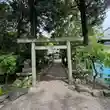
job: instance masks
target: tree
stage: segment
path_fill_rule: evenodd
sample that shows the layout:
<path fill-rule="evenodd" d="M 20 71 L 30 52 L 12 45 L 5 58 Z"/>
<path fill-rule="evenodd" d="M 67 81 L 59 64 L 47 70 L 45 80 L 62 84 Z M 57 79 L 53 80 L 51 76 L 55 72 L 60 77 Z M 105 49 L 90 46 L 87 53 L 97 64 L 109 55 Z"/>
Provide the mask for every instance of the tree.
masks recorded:
<path fill-rule="evenodd" d="M 16 46 L 17 46 L 15 41 L 16 39 L 16 24 L 17 24 L 15 19 L 14 19 L 12 15 L 11 10 L 8 4 L 4 2 L 0 3 L 0 50 L 1 50 L 0 52 L 6 52 L 4 53 L 8 52 L 6 53 L 11 52 L 15 52 L 16 50 Z M 10 49 L 9 47 L 10 44 Z"/>
<path fill-rule="evenodd" d="M 67 0 L 69 1 L 65 3 L 69 5 L 65 5 L 66 9 L 65 14 L 66 16 L 64 21 L 63 22 L 62 20 L 60 25 L 56 27 L 56 33 L 55 31 L 54 36 L 58 35 L 59 36 L 71 36 L 69 35 L 73 36 L 78 37 L 78 36 L 83 36 L 84 38 L 84 43 L 87 44 L 88 44 L 88 33 L 89 29 L 95 26 L 99 25 L 103 22 L 105 13 L 105 4 L 103 0 L 101 1 L 102 0 L 95 1 L 97 0 L 87 0 L 89 1 L 83 0 L 74 0 L 76 1 L 71 3 L 69 0 Z M 82 35 L 81 34 L 81 26 L 82 28 Z M 71 28 L 71 24 L 73 24 L 72 26 Z M 71 4 L 73 5 L 70 5 Z"/>
<path fill-rule="evenodd" d="M 82 30 L 82 34 L 84 38 L 84 44 L 88 44 L 88 33 L 87 24 L 87 20 L 86 11 L 87 13 L 86 8 L 86 4 L 85 0 L 76 0 L 77 5 L 81 15 L 80 14 L 81 18 Z"/>
<path fill-rule="evenodd" d="M 98 30 L 94 29 L 93 30 L 93 34 L 92 32 L 91 36 L 89 36 L 89 40 L 91 43 L 89 45 L 84 47 L 85 46 L 80 46 L 76 48 L 76 58 L 77 62 L 80 62 L 78 63 L 83 69 L 84 65 L 82 67 L 81 65 L 83 62 L 83 65 L 86 60 L 86 64 L 85 67 L 89 65 L 89 67 L 93 67 L 92 68 L 93 69 L 95 74 L 93 74 L 93 88 L 95 88 L 96 80 L 97 76 L 102 73 L 98 73 L 95 63 L 99 63 L 97 64 L 101 63 L 99 64 L 102 65 L 101 67 L 100 65 L 100 69 L 104 69 L 102 68 L 104 63 L 104 66 L 109 67 L 110 67 L 110 62 L 109 64 L 110 60 L 110 53 L 104 51 L 109 48 L 107 47 L 97 41 L 101 39 L 97 37 L 100 36 L 104 37 L 103 36 L 103 33 L 100 33 Z M 91 70 L 91 68 L 88 68 L 89 69 Z"/>
<path fill-rule="evenodd" d="M 23 0 L 25 1 L 19 0 L 13 0 L 10 2 L 9 0 L 9 4 L 6 5 L 9 7 L 10 7 L 10 15 L 7 17 L 11 16 L 11 24 L 15 24 L 13 28 L 12 26 L 13 29 L 17 27 L 18 31 L 18 37 L 25 37 L 30 36 L 30 32 L 32 36 L 40 36 L 40 34 L 42 34 L 41 30 L 52 32 L 53 30 L 53 37 L 60 36 L 81 36 L 81 27 L 80 22 L 82 25 L 82 34 L 84 38 L 84 43 L 87 44 L 88 40 L 88 27 L 93 27 L 94 25 L 98 25 L 103 21 L 104 17 L 104 9 L 105 11 L 104 1 L 102 0 L 87 0 L 89 1 L 81 0 L 74 0 L 76 1 L 66 0 L 61 1 L 55 0 L 39 0 L 35 1 L 31 0 Z M 81 15 L 81 19 L 80 17 Z"/>
<path fill-rule="evenodd" d="M 67 0 L 60 1 L 56 0 L 39 0 L 35 1 L 31 0 L 27 0 L 21 1 L 23 0 L 16 1 L 18 0 L 13 0 L 11 3 L 10 1 L 8 7 L 12 6 L 11 7 L 11 17 L 15 18 L 14 23 L 18 18 L 18 24 L 16 23 L 14 24 L 17 24 L 18 33 L 18 37 L 22 37 L 21 36 L 25 37 L 30 36 L 30 32 L 32 36 L 40 36 L 41 32 L 41 30 L 46 30 L 44 31 L 52 32 L 53 30 L 53 37 L 60 36 L 74 36 L 81 36 L 81 27 L 80 22 L 82 25 L 82 34 L 84 38 L 84 43 L 87 44 L 88 40 L 88 27 L 93 27 L 94 25 L 98 25 L 103 21 L 104 17 L 104 10 L 105 10 L 103 2 L 105 1 L 101 0 L 97 0 L 99 1 L 93 0 L 86 1 L 84 0 L 77 0 L 73 1 Z M 81 19 L 80 17 L 81 14 Z M 18 16 L 19 18 L 16 17 Z M 80 15 L 79 13 L 80 11 Z"/>
<path fill-rule="evenodd" d="M 55 32 L 57 31 L 59 37 L 59 32 L 61 36 L 64 31 L 63 28 L 68 25 L 70 21 L 74 21 L 75 19 L 73 18 L 78 17 L 77 22 L 81 20 L 82 28 L 82 35 L 85 36 L 84 39 L 84 43 L 87 43 L 88 41 L 88 24 L 92 26 L 101 23 L 104 17 L 104 12 L 105 8 L 104 7 L 103 0 L 97 0 L 99 1 L 93 0 L 87 0 L 89 1 L 81 0 L 77 0 L 73 1 L 69 0 L 59 0 L 61 1 L 55 0 L 34 0 L 36 1 L 30 0 L 24 0 L 24 2 L 20 1 L 13 0 L 15 1 L 11 2 L 14 12 L 19 13 L 18 16 L 20 17 L 19 19 L 18 28 L 19 32 L 18 30 L 19 35 L 25 32 L 26 32 L 22 27 L 23 23 L 24 25 L 29 24 L 30 21 L 31 26 L 31 34 L 35 32 L 32 32 L 32 30 L 35 30 L 36 32 L 37 34 L 35 35 L 39 36 L 40 33 L 41 35 L 41 29 L 49 32 L 54 31 L 53 33 L 57 33 Z M 81 17 L 81 19 L 78 16 L 80 11 Z M 34 26 L 34 29 L 32 29 L 33 28 Z M 79 12 L 78 11 L 79 9 Z M 34 16 L 36 17 L 33 17 Z M 34 22 L 36 23 L 33 23 Z M 56 34 L 55 35 L 56 37 Z"/>
<path fill-rule="evenodd" d="M 60 9 L 57 13 L 57 7 L 60 7 L 60 2 L 56 0 L 48 0 L 50 1 L 44 0 L 45 1 L 38 0 L 36 1 L 30 0 L 19 1 L 13 0 L 10 4 L 12 7 L 13 8 L 13 12 L 19 16 L 18 23 L 18 37 L 25 32 L 26 32 L 24 28 L 22 28 L 24 24 L 25 25 L 30 23 L 31 28 L 30 31 L 32 36 L 34 34 L 32 33 L 37 33 L 37 35 L 41 34 L 41 29 L 45 30 L 49 32 L 53 29 L 56 24 L 55 23 L 53 19 L 58 19 L 60 16 Z M 34 30 L 35 32 L 32 31 Z"/>
<path fill-rule="evenodd" d="M 89 1 L 83 0 L 75 0 L 76 2 L 81 15 L 82 32 L 82 34 L 84 38 L 84 44 L 88 44 L 88 24 L 92 26 L 97 25 L 95 24 L 99 24 L 103 21 L 104 17 L 105 8 L 105 4 L 104 0 L 87 0 Z"/>

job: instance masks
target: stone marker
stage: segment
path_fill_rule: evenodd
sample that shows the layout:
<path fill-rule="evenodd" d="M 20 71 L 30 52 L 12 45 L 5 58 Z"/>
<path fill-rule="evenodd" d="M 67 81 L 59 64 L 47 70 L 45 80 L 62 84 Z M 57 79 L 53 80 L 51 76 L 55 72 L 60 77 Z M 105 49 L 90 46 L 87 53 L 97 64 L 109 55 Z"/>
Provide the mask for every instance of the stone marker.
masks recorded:
<path fill-rule="evenodd" d="M 27 76 L 32 75 L 32 69 L 30 63 L 31 65 L 31 60 L 30 59 L 26 59 L 28 60 L 24 61 L 24 67 L 22 68 L 22 72 L 20 73 L 15 73 L 19 76 Z"/>
<path fill-rule="evenodd" d="M 24 68 L 22 70 L 23 73 L 30 72 L 32 72 L 31 64 L 30 66 L 31 60 L 30 59 L 26 59 L 28 60 L 24 61 Z"/>
<path fill-rule="evenodd" d="M 31 87 L 30 89 L 29 87 L 28 93 L 37 93 L 38 89 L 35 87 Z"/>

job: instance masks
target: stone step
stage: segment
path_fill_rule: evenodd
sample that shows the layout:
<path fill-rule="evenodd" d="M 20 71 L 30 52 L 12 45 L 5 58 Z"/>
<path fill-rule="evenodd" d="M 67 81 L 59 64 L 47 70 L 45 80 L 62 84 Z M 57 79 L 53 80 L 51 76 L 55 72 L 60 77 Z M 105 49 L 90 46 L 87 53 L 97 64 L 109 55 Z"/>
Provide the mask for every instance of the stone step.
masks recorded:
<path fill-rule="evenodd" d="M 17 76 L 28 76 L 32 75 L 32 72 L 22 73 L 24 72 L 20 73 L 16 73 Z"/>

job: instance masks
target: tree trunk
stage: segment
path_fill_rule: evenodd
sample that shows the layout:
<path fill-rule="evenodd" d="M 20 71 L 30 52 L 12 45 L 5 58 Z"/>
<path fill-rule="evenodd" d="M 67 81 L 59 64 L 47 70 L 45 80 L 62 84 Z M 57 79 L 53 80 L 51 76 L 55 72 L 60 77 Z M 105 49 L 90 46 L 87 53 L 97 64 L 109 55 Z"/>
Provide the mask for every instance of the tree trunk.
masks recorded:
<path fill-rule="evenodd" d="M 82 34 L 84 38 L 84 42 L 82 42 L 86 45 L 88 45 L 88 32 L 87 23 L 86 10 L 85 0 L 79 0 L 79 8 L 81 16 L 81 20 L 82 28 Z"/>
<path fill-rule="evenodd" d="M 31 28 L 31 33 L 34 38 L 36 37 L 36 19 L 35 10 L 33 13 L 33 18 Z"/>
<path fill-rule="evenodd" d="M 96 78 L 98 74 L 98 73 L 95 66 L 94 61 L 95 60 L 91 59 L 94 71 L 95 71 L 95 75 L 93 77 L 93 89 L 95 89 L 96 85 Z"/>
<path fill-rule="evenodd" d="M 33 0 L 28 0 L 28 2 L 30 9 L 30 15 L 31 29 L 31 33 L 32 37 L 34 37 L 35 39 L 36 35 L 36 11 L 34 6 L 34 2 L 36 1 Z"/>

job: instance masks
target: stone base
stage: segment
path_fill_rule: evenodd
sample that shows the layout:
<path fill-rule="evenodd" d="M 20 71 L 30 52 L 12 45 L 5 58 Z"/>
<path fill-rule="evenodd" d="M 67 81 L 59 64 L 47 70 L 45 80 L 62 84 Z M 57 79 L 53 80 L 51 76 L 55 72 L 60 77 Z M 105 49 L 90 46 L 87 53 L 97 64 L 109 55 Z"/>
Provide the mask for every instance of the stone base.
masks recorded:
<path fill-rule="evenodd" d="M 16 73 L 17 76 L 29 76 L 33 74 L 30 72 L 26 72 L 28 73 Z"/>
<path fill-rule="evenodd" d="M 28 92 L 29 93 L 35 93 L 39 90 L 35 87 L 31 87 Z"/>
<path fill-rule="evenodd" d="M 24 73 L 32 72 L 32 68 L 23 68 L 22 71 Z"/>

